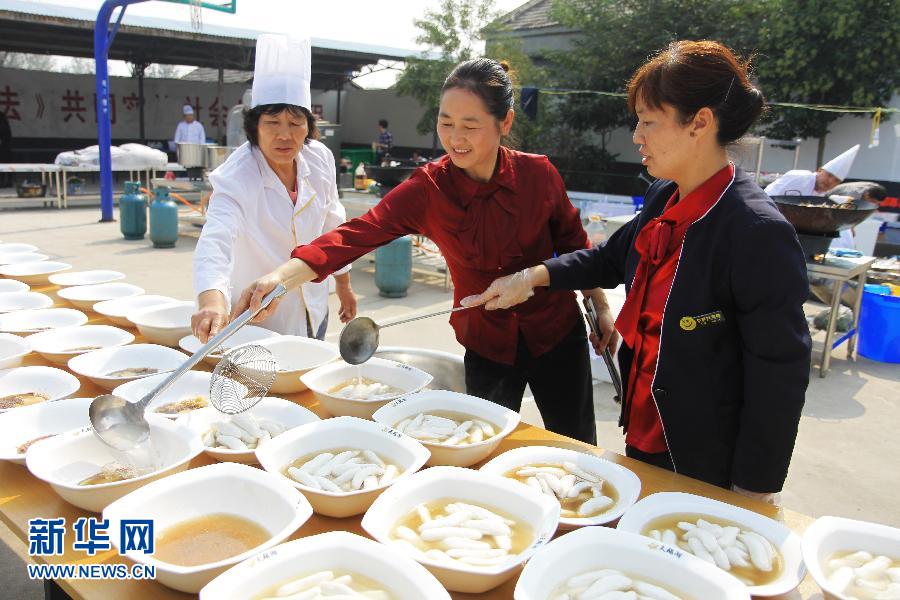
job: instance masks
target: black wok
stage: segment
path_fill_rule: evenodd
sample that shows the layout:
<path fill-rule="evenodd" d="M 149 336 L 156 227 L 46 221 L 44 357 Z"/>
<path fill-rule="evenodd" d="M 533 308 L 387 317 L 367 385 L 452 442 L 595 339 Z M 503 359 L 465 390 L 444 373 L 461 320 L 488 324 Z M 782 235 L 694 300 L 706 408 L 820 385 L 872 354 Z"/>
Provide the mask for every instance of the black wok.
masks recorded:
<path fill-rule="evenodd" d="M 398 185 L 410 177 L 417 167 L 409 166 L 386 167 L 370 165 L 365 165 L 364 167 L 368 178 L 372 179 L 383 186 L 391 188 Z"/>
<path fill-rule="evenodd" d="M 877 210 L 877 205 L 868 201 L 854 200 L 852 208 L 842 208 L 826 198 L 817 196 L 811 196 L 790 195 L 772 197 L 778 208 L 786 218 L 795 228 L 799 233 L 818 234 L 834 233 L 854 226 L 860 223 Z"/>

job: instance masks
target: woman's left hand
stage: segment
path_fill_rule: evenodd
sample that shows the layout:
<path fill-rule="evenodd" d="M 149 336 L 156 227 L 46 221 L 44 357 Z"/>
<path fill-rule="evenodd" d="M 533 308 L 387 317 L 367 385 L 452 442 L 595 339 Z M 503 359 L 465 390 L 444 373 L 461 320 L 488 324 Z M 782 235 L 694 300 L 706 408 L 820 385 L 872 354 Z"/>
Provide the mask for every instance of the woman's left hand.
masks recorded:
<path fill-rule="evenodd" d="M 336 293 L 340 302 L 339 315 L 341 323 L 346 323 L 356 317 L 357 313 L 357 299 L 353 291 L 349 281 L 349 275 L 346 275 L 346 281 L 342 281 L 341 276 L 336 276 Z"/>
<path fill-rule="evenodd" d="M 776 506 L 780 506 L 781 502 L 781 496 L 780 492 L 772 493 L 755 492 L 743 489 L 736 485 L 732 484 L 732 491 L 744 496 Z"/>

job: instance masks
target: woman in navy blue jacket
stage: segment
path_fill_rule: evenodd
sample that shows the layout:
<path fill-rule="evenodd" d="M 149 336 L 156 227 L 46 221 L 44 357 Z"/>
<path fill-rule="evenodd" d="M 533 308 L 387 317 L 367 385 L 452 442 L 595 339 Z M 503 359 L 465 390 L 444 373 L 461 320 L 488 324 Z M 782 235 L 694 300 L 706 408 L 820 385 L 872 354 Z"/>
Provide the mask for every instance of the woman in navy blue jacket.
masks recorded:
<path fill-rule="evenodd" d="M 485 303 L 488 309 L 506 309 L 527 299 L 538 285 L 561 290 L 609 288 L 625 283 L 629 294 L 615 325 L 624 342 L 619 357 L 625 387 L 620 422 L 626 433 L 627 455 L 758 498 L 771 500 L 784 486 L 809 378 L 810 338 L 802 306 L 809 292 L 805 263 L 795 232 L 759 186 L 728 159 L 726 147 L 743 136 L 764 109 L 763 94 L 748 81 L 748 67 L 720 43 L 680 41 L 672 44 L 635 72 L 628 89 L 628 106 L 638 117 L 634 138 L 649 173 L 659 179 L 647 192 L 643 211 L 603 246 L 567 254 L 495 281 L 482 295 L 463 300 L 466 305 Z"/>

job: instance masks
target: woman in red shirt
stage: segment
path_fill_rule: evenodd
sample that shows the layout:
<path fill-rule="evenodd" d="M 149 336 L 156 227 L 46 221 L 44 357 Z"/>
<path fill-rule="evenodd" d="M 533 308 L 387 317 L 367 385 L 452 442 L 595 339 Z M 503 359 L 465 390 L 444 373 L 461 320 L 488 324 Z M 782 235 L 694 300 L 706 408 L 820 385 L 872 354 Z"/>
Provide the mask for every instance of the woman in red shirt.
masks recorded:
<path fill-rule="evenodd" d="M 321 281 L 329 274 L 387 242 L 406 234 L 422 234 L 432 239 L 444 255 L 454 284 L 454 301 L 483 290 L 496 276 L 514 273 L 534 263 L 589 246 L 577 212 L 568 199 L 562 178 L 546 157 L 517 152 L 500 144 L 509 133 L 514 120 L 512 84 L 505 65 L 484 57 L 459 64 L 447 78 L 442 88 L 437 131 L 447 155 L 418 169 L 411 178 L 390 192 L 369 212 L 294 250 L 290 261 L 248 287 L 232 314 L 257 305 L 279 282 L 289 288 L 307 281 Z M 530 386 L 548 430 L 596 444 L 587 339 L 574 293 L 539 291 L 515 310 L 490 312 L 478 309 L 454 313 L 449 320 L 465 350 L 467 392 L 519 411 L 526 383 Z M 609 312 L 601 311 L 601 319 L 609 336 L 613 331 Z M 601 290 L 594 294 L 600 305 L 606 305 Z"/>
<path fill-rule="evenodd" d="M 765 107 L 762 93 L 748 81 L 747 67 L 720 43 L 680 41 L 670 45 L 637 71 L 628 86 L 628 107 L 639 119 L 633 139 L 650 174 L 659 179 L 645 195 L 645 210 L 612 236 L 605 246 L 564 255 L 493 282 L 481 296 L 462 300 L 463 305 L 486 303 L 486 309 L 510 309 L 539 289 L 563 290 L 627 284 L 627 299 L 615 324 L 624 341 L 619 356 L 626 381 L 620 423 L 626 431 L 626 453 L 635 458 L 766 499 L 782 489 L 793 448 L 808 379 L 810 342 L 802 306 L 809 292 L 804 259 L 793 229 L 754 181 L 729 161 L 726 147 L 743 136 Z"/>

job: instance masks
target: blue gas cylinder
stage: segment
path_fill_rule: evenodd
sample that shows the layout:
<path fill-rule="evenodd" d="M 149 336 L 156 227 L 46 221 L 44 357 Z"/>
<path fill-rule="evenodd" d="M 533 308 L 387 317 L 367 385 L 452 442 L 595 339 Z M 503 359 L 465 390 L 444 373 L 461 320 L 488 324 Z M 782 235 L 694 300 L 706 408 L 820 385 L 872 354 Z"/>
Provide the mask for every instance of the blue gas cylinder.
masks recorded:
<path fill-rule="evenodd" d="M 381 296 L 392 298 L 405 297 L 411 283 L 412 271 L 412 242 L 409 236 L 405 236 L 396 239 L 385 245 L 378 248 L 375 254 L 375 282 Z"/>
<path fill-rule="evenodd" d="M 176 203 L 170 198 L 168 187 L 161 186 L 154 189 L 155 197 L 150 206 L 150 237 L 155 248 L 173 248 L 178 238 L 178 212 Z"/>
<path fill-rule="evenodd" d="M 119 204 L 120 230 L 126 240 L 138 240 L 144 238 L 147 228 L 147 196 L 140 191 L 140 182 L 124 182 L 125 194 L 120 197 Z"/>

